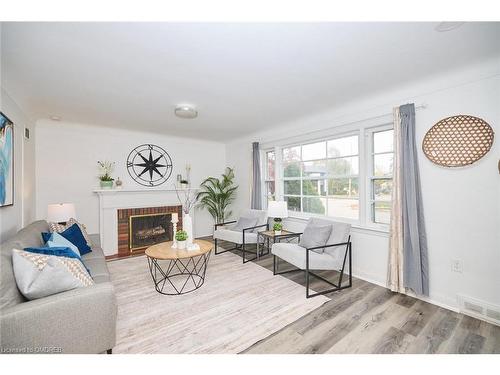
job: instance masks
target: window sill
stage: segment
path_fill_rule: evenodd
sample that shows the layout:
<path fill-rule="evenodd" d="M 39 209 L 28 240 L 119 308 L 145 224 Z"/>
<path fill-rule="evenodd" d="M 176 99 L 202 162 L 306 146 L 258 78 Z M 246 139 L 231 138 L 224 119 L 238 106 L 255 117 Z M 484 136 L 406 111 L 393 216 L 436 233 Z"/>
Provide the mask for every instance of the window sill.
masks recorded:
<path fill-rule="evenodd" d="M 318 215 L 313 215 L 309 216 L 303 215 L 299 215 L 295 213 L 290 216 L 287 219 L 297 222 L 301 222 L 305 223 L 312 217 L 320 218 L 328 220 L 346 223 L 351 224 L 354 232 L 360 233 L 364 233 L 372 235 L 376 235 L 385 237 L 389 237 L 389 226 L 370 226 L 362 225 L 359 223 L 346 220 L 341 220 Z"/>

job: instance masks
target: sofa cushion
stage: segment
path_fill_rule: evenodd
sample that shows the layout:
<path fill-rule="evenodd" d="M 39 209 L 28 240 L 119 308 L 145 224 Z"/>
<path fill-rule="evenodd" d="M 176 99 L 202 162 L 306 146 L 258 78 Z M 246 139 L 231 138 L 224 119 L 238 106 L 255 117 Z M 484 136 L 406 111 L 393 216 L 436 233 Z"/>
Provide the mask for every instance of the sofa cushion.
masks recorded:
<path fill-rule="evenodd" d="M 38 247 L 43 245 L 41 236 L 41 232 L 48 231 L 48 225 L 46 221 L 43 220 L 34 222 L 21 230 L 12 238 L 0 244 L 0 309 L 16 305 L 26 300 L 17 287 L 14 275 L 12 263 L 12 251 L 14 248 L 23 249 L 27 247 Z"/>
<path fill-rule="evenodd" d="M 99 276 L 108 276 L 109 278 L 109 271 L 106 263 L 105 258 L 101 257 L 97 258 L 87 259 L 83 261 L 83 262 L 85 266 L 88 270 L 92 278 L 95 278 Z"/>
<path fill-rule="evenodd" d="M 61 256 L 33 253 L 28 251 L 13 249 L 12 259 L 14 272 L 16 283 L 20 291 L 27 299 L 31 300 L 46 297 L 58 293 L 81 287 L 93 285 L 94 283 L 80 259 Z"/>
<path fill-rule="evenodd" d="M 306 249 L 297 244 L 289 243 L 276 243 L 272 245 L 271 253 L 300 269 L 306 269 Z M 340 269 L 342 265 L 338 263 L 336 259 L 325 252 L 321 254 L 313 251 L 309 251 L 309 270 L 336 270 Z"/>
<path fill-rule="evenodd" d="M 88 253 L 81 256 L 81 257 L 84 262 L 84 263 L 89 259 L 100 258 L 104 258 L 105 256 L 103 251 L 101 247 L 99 246 L 95 246 L 95 244 L 92 248 L 92 251 Z"/>

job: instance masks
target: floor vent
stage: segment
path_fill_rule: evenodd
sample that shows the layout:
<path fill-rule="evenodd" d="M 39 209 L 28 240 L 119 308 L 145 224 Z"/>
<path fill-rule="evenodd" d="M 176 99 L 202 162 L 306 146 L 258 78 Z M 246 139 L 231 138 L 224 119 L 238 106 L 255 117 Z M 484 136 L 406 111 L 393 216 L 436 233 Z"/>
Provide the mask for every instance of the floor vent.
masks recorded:
<path fill-rule="evenodd" d="M 457 296 L 460 308 L 460 312 L 464 314 L 468 315 L 490 322 L 497 325 L 500 325 L 500 306 L 495 306 L 479 300 L 467 296 L 459 295 Z"/>

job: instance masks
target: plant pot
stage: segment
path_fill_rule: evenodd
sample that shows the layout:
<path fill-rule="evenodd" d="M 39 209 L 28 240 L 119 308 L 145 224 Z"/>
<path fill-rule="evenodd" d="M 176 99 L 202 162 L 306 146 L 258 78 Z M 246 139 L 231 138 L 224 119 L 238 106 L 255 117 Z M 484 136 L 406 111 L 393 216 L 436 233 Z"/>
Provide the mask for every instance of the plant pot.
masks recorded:
<path fill-rule="evenodd" d="M 181 250 L 182 250 L 186 249 L 186 245 L 187 241 L 185 240 L 183 241 L 177 241 L 177 248 Z"/>
<path fill-rule="evenodd" d="M 280 229 L 279 231 L 275 230 L 274 233 L 276 235 L 281 235 L 282 231 Z"/>
<path fill-rule="evenodd" d="M 102 181 L 101 179 L 100 184 L 101 189 L 111 189 L 113 186 L 113 181 Z"/>

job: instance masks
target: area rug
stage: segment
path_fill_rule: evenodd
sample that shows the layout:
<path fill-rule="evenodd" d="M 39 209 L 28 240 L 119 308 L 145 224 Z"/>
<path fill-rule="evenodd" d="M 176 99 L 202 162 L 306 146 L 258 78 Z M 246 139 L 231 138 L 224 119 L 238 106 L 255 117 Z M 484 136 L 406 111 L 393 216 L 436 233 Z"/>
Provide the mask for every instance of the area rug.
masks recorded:
<path fill-rule="evenodd" d="M 118 260 L 108 263 L 118 302 L 117 343 L 112 353 L 238 353 L 277 331 L 320 306 L 330 299 L 323 296 L 305 299 L 305 288 L 281 276 L 273 276 L 272 272 L 252 262 L 243 264 L 240 256 L 227 252 L 210 258 L 204 285 L 198 290 L 184 295 L 172 296 L 161 295 L 155 291 L 148 268 L 146 256 Z"/>

